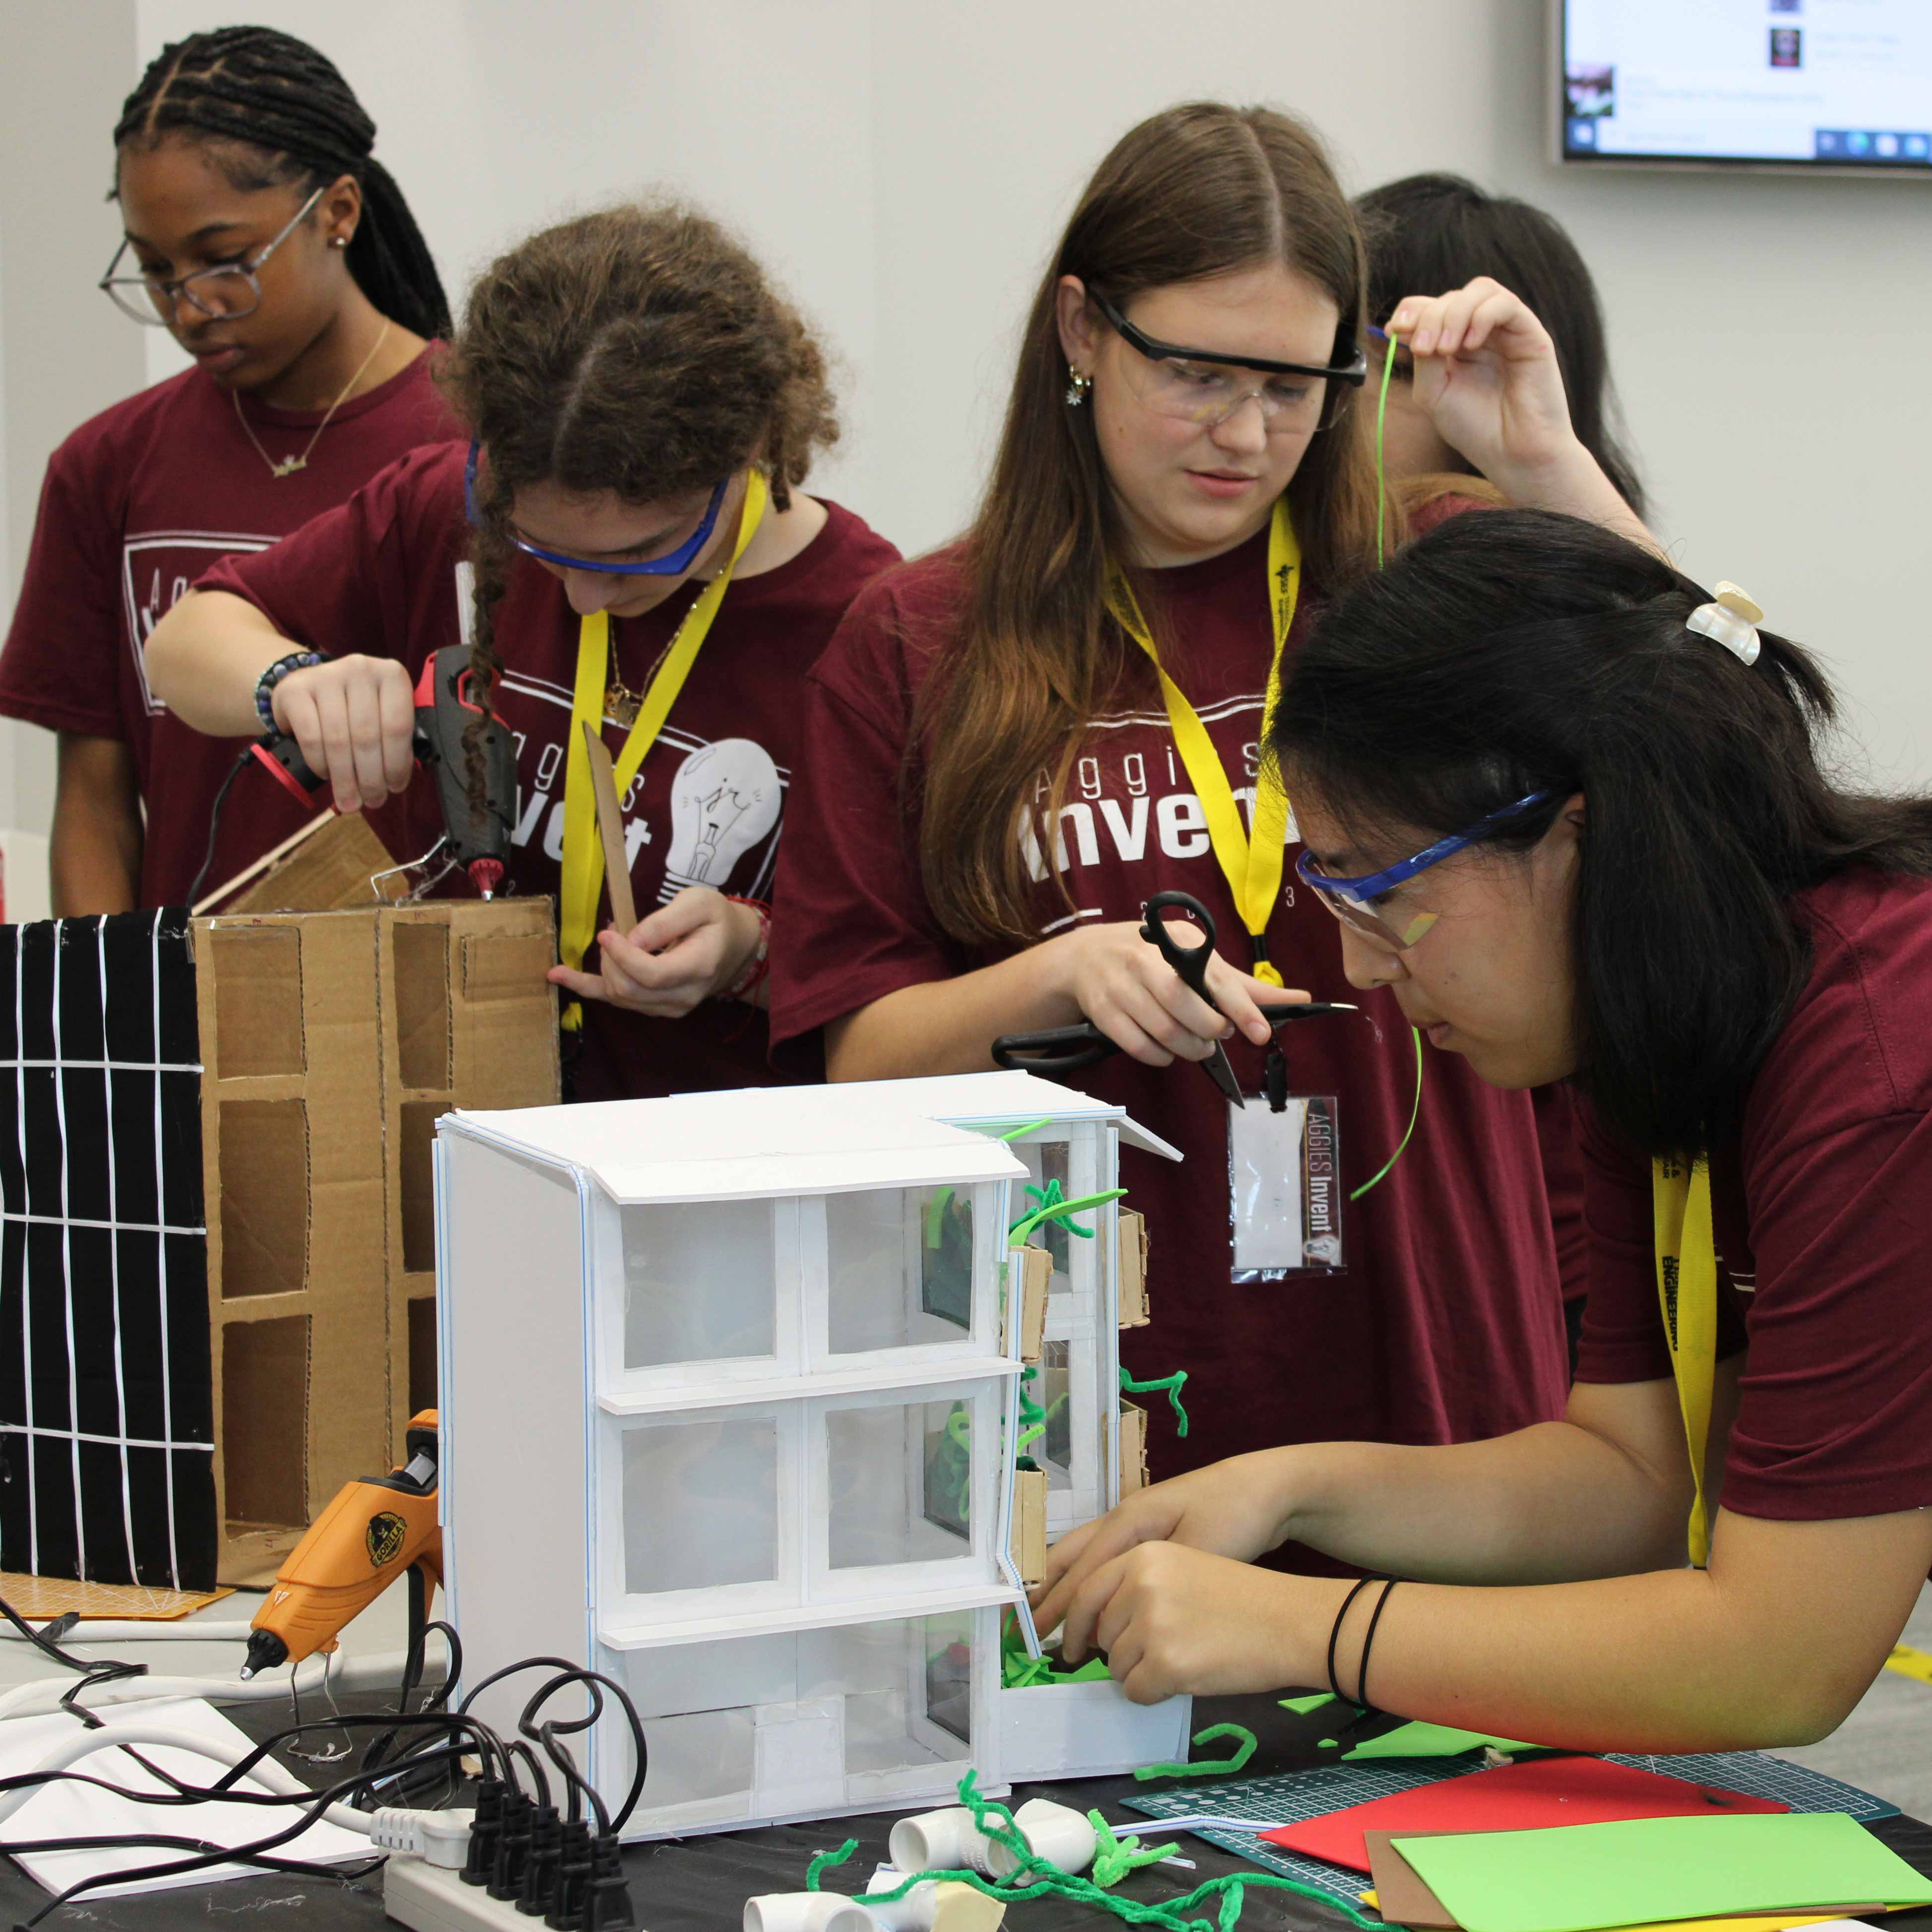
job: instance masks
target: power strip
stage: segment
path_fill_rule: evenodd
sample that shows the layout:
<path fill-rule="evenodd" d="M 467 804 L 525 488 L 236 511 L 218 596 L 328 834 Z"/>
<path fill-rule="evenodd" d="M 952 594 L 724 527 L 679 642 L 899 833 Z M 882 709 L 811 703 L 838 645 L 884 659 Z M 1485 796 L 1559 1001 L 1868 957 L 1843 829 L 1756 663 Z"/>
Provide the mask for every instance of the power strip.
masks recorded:
<path fill-rule="evenodd" d="M 543 1918 L 518 1913 L 513 1900 L 492 1898 L 483 1886 L 464 1884 L 457 1870 L 434 1866 L 412 1855 L 392 1854 L 386 1866 L 382 1888 L 386 1916 L 419 1932 L 542 1932 Z"/>

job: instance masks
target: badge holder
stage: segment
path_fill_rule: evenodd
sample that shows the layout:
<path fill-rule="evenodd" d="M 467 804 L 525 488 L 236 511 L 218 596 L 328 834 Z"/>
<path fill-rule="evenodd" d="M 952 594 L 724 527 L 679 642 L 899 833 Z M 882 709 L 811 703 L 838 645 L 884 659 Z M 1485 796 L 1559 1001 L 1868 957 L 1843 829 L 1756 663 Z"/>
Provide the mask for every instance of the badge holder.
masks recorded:
<path fill-rule="evenodd" d="M 1242 1284 L 1279 1281 L 1291 1274 L 1335 1274 L 1345 1268 L 1337 1099 L 1334 1095 L 1292 1095 L 1285 1054 L 1277 1044 L 1267 1056 L 1262 1094 L 1252 1105 L 1228 1108 L 1232 1280 Z"/>

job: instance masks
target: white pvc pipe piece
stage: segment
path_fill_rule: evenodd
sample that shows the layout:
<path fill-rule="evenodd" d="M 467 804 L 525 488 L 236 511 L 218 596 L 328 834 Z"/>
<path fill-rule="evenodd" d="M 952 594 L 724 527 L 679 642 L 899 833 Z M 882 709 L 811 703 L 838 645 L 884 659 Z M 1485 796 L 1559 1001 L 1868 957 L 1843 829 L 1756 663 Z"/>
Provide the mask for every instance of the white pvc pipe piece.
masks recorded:
<path fill-rule="evenodd" d="M 1091 1866 L 1098 1850 L 1098 1835 L 1090 1820 L 1083 1812 L 1041 1798 L 1022 1803 L 1013 1814 L 1014 1824 L 1034 1854 L 1061 1873 L 1070 1875 L 1084 1872 Z M 988 1844 L 991 1876 L 1007 1877 L 1018 1869 L 1020 1861 L 1009 1848 L 995 1840 Z"/>
<path fill-rule="evenodd" d="M 990 1857 L 995 1847 L 974 1826 L 972 1812 L 964 1807 L 950 1807 L 898 1820 L 892 1827 L 888 1846 L 891 1862 L 903 1873 L 969 1869 L 990 1876 L 993 1870 Z"/>
<path fill-rule="evenodd" d="M 932 1932 L 938 1905 L 938 1883 L 928 1880 L 917 1885 L 902 1898 L 890 1900 L 874 1900 L 870 1894 L 893 1891 L 904 1883 L 909 1875 L 889 1866 L 879 1868 L 868 1882 L 862 1901 L 869 1913 L 890 1932 Z"/>
<path fill-rule="evenodd" d="M 801 1892 L 754 1897 L 746 1901 L 743 1915 L 743 1932 L 879 1932 L 878 1923 L 863 1906 L 852 1898 L 838 1893 Z"/>

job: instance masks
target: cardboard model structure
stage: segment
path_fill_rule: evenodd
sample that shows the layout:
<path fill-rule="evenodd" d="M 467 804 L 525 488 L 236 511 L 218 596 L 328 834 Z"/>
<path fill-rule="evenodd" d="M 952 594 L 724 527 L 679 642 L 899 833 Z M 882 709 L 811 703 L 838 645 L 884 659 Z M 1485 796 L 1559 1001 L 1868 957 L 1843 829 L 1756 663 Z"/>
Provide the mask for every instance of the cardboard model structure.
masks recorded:
<path fill-rule="evenodd" d="M 1063 1167 L 1070 1198 L 1112 1186 L 1119 1137 L 1171 1153 L 1104 1104 L 1021 1073 L 946 1080 L 713 1094 L 566 1108 L 443 1115 L 436 1142 L 444 1551 L 450 1606 L 472 1678 L 532 1654 L 576 1659 L 625 1684 L 646 1725 L 650 1775 L 626 1835 L 646 1838 L 947 1798 L 969 1766 L 990 1791 L 1012 1779 L 1125 1768 L 1185 1748 L 1188 1703 L 1132 1706 L 1108 1683 L 1004 1688 L 1001 1622 L 1024 1601 L 1012 1550 L 1027 1276 L 1063 1282 L 1031 1321 L 1059 1415 L 1041 1456 L 1055 1526 L 1070 1527 L 1115 1498 L 1117 1217 L 1111 1205 L 1086 1215 L 1059 1270 L 1007 1248 L 1008 1229 L 1031 1211 L 1024 1189 Z M 590 1733 L 590 1774 L 619 1799 L 633 1774 L 623 1721 L 608 1717 Z"/>
<path fill-rule="evenodd" d="M 548 904 L 509 900 L 192 920 L 178 910 L 0 928 L 0 1192 L 5 1213 L 0 1277 L 0 1567 L 50 1575 L 190 1589 L 263 1576 L 345 1480 L 389 1467 L 412 1407 L 434 1399 L 433 1123 L 452 1105 L 543 1103 L 558 1091 Z"/>

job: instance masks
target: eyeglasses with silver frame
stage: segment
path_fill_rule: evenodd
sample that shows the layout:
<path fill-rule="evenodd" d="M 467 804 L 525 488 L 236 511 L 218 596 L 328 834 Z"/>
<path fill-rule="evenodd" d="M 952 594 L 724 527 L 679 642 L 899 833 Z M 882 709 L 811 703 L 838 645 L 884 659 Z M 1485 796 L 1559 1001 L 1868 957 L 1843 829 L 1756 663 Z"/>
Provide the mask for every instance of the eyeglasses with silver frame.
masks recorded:
<path fill-rule="evenodd" d="M 262 295 L 256 274 L 280 244 L 314 209 L 326 190 L 326 184 L 316 188 L 274 237 L 251 260 L 215 265 L 172 280 L 146 275 L 116 276 L 115 271 L 134 243 L 125 238 L 98 285 L 130 319 L 148 327 L 173 327 L 182 298 L 200 314 L 211 320 L 234 320 L 254 314 L 260 307 Z"/>

